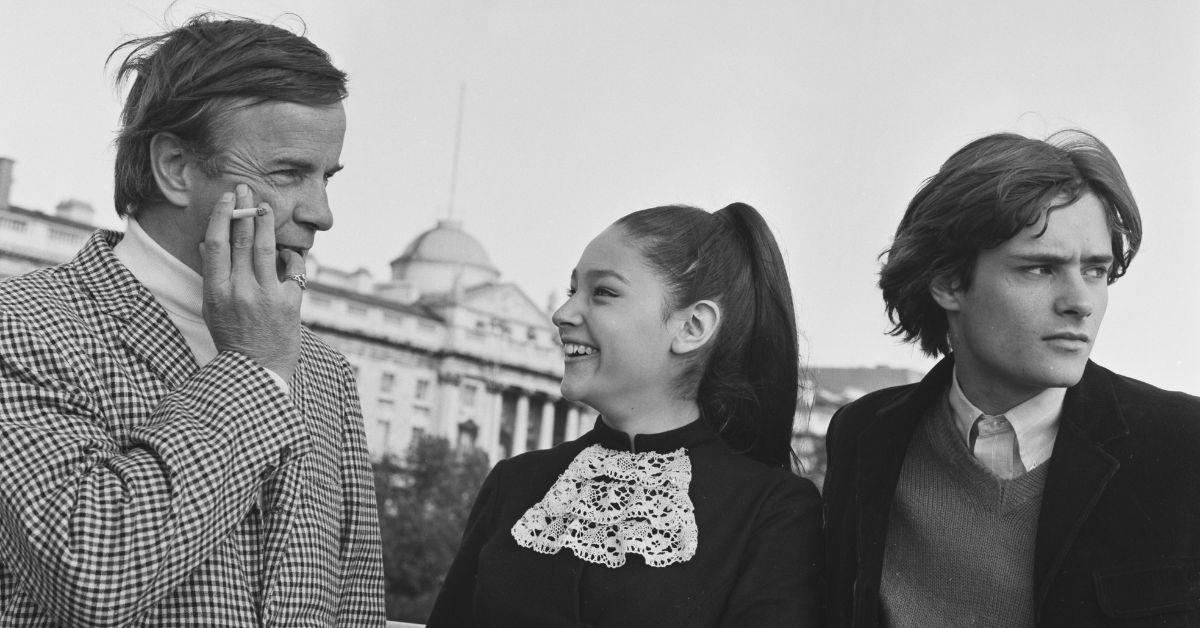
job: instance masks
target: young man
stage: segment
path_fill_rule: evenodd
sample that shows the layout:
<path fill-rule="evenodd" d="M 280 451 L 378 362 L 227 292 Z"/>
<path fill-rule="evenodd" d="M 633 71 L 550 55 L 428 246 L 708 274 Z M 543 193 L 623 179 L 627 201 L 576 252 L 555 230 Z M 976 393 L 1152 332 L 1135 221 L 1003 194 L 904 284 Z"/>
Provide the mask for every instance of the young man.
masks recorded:
<path fill-rule="evenodd" d="M 317 233 L 333 223 L 324 186 L 339 164 L 345 128 L 345 75 L 309 40 L 268 24 L 201 16 L 165 35 L 132 41 L 118 77 L 136 76 L 126 99 L 115 167 L 117 212 L 128 218 L 125 234 L 99 230 L 71 262 L 0 283 L 0 625 L 383 626 L 381 556 L 376 505 L 355 385 L 347 362 L 299 324 L 304 258 Z"/>
<path fill-rule="evenodd" d="M 825 487 L 831 621 L 832 625 L 952 626 L 1092 625 L 1109 622 L 1200 622 L 1200 398 L 1159 389 L 1111 372 L 1088 360 L 1107 306 L 1108 285 L 1124 274 L 1141 241 L 1140 215 L 1115 157 L 1097 138 L 1069 131 L 1041 141 L 1003 133 L 974 141 L 953 155 L 913 199 L 898 229 L 881 273 L 880 286 L 897 334 L 944 358 L 919 384 L 878 391 L 846 406 L 835 415 L 827 437 L 829 469 Z"/>

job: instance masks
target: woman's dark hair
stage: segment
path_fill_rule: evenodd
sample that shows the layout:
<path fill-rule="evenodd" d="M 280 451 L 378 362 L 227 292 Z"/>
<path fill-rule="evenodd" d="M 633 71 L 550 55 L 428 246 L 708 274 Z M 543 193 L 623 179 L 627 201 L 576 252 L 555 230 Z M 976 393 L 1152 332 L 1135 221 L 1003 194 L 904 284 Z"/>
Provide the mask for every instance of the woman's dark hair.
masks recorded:
<path fill-rule="evenodd" d="M 157 133 L 168 132 L 178 136 L 198 159 L 206 174 L 215 175 L 222 164 L 215 138 L 221 118 L 235 107 L 275 100 L 313 106 L 334 105 L 346 97 L 346 74 L 332 65 L 329 55 L 306 38 L 276 26 L 247 19 L 230 19 L 212 14 L 201 14 L 166 34 L 129 40 L 110 52 L 109 61 L 122 50 L 130 50 L 115 74 L 118 85 L 136 75 L 122 109 L 121 128 L 116 141 L 114 204 L 119 215 L 136 212 L 143 203 L 163 199 L 150 168 L 150 141 Z"/>
<path fill-rule="evenodd" d="M 722 316 L 715 336 L 693 361 L 679 385 L 685 390 L 695 390 L 703 419 L 712 423 L 730 447 L 768 465 L 788 468 L 792 459 L 791 440 L 798 388 L 798 343 L 791 289 L 779 247 L 761 215 L 751 206 L 736 202 L 714 213 L 687 206 L 663 206 L 631 213 L 616 222 L 667 286 L 668 300 L 664 315 L 701 300 L 711 300 L 720 305 Z"/>
<path fill-rule="evenodd" d="M 1051 213 L 1073 203 L 1088 192 L 1095 194 L 1105 209 L 1114 259 L 1108 277 L 1109 284 L 1123 275 L 1141 244 L 1142 230 L 1139 210 L 1115 156 L 1099 139 L 1082 131 L 1066 130 L 1041 141 L 1007 133 L 995 134 L 973 141 L 952 155 L 932 178 L 927 181 L 912 200 L 888 250 L 879 281 L 894 336 L 902 336 L 906 342 L 918 341 L 924 353 L 933 357 L 950 352 L 947 314 L 934 300 L 929 289 L 935 280 L 944 280 L 961 290 L 969 290 L 979 252 L 1001 245 L 1027 227 L 1042 223 L 1043 231 Z"/>

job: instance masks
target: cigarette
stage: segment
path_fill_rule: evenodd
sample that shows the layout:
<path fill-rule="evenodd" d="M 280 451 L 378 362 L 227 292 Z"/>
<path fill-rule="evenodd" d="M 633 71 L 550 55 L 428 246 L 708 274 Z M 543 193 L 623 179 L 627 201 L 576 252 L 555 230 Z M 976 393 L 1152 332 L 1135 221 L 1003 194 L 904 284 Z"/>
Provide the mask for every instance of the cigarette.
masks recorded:
<path fill-rule="evenodd" d="M 266 213 L 265 209 L 260 207 L 261 208 L 254 208 L 234 209 L 231 213 L 231 218 L 234 219 L 246 218 L 263 215 Z"/>

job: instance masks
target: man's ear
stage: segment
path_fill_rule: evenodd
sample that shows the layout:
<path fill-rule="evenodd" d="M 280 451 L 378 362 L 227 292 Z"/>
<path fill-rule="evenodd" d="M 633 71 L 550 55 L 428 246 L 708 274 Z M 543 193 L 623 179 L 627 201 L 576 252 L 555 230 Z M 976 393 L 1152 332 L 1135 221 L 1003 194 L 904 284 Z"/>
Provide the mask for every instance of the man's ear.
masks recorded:
<path fill-rule="evenodd" d="M 190 203 L 188 194 L 193 181 L 193 173 L 189 167 L 191 159 L 190 154 L 180 139 L 172 133 L 161 132 L 154 135 L 150 141 L 150 166 L 160 192 L 171 203 L 180 207 L 187 207 Z"/>
<path fill-rule="evenodd" d="M 948 312 L 954 312 L 959 311 L 962 307 L 962 303 L 961 299 L 963 292 L 960 281 L 954 278 L 947 276 L 940 276 L 935 278 L 930 285 L 930 292 L 932 297 L 938 305 Z"/>
<path fill-rule="evenodd" d="M 714 338 L 721 321 L 721 315 L 720 306 L 711 300 L 701 300 L 678 312 L 673 316 L 678 320 L 682 319 L 679 327 L 671 344 L 671 351 L 676 354 L 688 354 L 703 347 Z"/>

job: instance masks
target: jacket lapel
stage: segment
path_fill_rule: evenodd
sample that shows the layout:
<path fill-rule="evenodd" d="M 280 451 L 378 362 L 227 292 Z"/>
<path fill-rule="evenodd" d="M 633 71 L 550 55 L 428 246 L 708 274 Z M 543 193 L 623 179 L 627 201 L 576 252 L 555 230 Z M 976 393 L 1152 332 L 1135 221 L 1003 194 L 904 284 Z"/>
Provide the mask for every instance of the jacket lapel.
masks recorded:
<path fill-rule="evenodd" d="M 878 593 L 890 510 L 908 445 L 917 425 L 930 407 L 939 400 L 949 384 L 953 368 L 952 356 L 940 361 L 913 390 L 899 399 L 879 409 L 873 422 L 859 435 L 855 487 L 858 517 L 857 543 L 859 572 L 856 578 L 855 610 L 856 624 L 863 618 L 874 624 L 879 602 Z"/>
<path fill-rule="evenodd" d="M 1118 470 L 1120 462 L 1105 450 L 1105 445 L 1114 439 L 1128 434 L 1128 428 L 1119 408 L 1118 401 L 1105 371 L 1089 360 L 1080 383 L 1068 390 L 1046 480 L 1039 519 L 1035 553 L 1035 602 L 1040 607 L 1056 574 L 1083 524 L 1100 498 L 1108 482 Z"/>
<path fill-rule="evenodd" d="M 195 359 L 180 333 L 170 321 L 164 309 L 116 258 L 112 249 L 123 237 L 117 232 L 101 230 L 96 232 L 71 263 L 80 292 L 90 296 L 95 307 L 110 317 L 111 333 L 124 345 L 131 354 L 150 369 L 158 382 L 165 383 L 167 390 L 176 389 L 197 367 Z"/>

